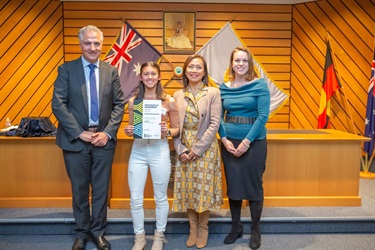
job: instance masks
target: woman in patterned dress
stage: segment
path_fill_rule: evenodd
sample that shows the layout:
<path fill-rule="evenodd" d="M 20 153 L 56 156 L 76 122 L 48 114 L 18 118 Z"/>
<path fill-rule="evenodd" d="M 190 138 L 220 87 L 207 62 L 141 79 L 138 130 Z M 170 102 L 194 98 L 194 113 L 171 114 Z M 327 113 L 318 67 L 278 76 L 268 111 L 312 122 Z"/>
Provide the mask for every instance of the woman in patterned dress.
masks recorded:
<path fill-rule="evenodd" d="M 216 88 L 212 87 L 208 87 L 208 75 L 207 66 L 204 58 L 199 55 L 191 55 L 187 59 L 183 67 L 183 84 L 184 88 L 178 91 L 173 95 L 178 104 L 179 122 L 180 131 L 179 135 L 173 138 L 174 144 L 178 159 L 176 163 L 174 190 L 173 210 L 178 211 L 187 210 L 190 227 L 190 232 L 189 237 L 186 243 L 187 247 L 193 247 L 202 248 L 206 246 L 208 237 L 208 222 L 210 209 L 217 209 L 223 204 L 221 163 L 220 152 L 216 135 L 220 125 L 221 109 L 220 91 Z"/>

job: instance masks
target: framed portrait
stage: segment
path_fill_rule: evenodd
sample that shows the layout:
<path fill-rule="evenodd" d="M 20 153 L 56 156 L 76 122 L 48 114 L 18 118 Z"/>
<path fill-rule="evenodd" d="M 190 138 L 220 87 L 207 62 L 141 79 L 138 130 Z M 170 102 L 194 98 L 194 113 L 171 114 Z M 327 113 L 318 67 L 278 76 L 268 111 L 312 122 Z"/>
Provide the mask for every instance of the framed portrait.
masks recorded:
<path fill-rule="evenodd" d="M 164 12 L 163 23 L 163 45 L 164 53 L 190 54 L 195 52 L 195 12 Z"/>

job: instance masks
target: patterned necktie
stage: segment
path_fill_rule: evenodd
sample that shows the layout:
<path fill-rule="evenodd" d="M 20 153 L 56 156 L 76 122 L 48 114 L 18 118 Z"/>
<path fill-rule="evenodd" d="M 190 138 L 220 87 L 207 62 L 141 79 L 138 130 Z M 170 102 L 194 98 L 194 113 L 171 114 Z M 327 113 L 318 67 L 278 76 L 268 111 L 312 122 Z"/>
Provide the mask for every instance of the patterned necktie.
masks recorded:
<path fill-rule="evenodd" d="M 98 98 L 97 93 L 96 82 L 95 69 L 96 65 L 92 64 L 89 64 L 90 72 L 90 87 L 91 105 L 91 112 L 90 116 L 93 121 L 96 122 L 98 119 Z"/>

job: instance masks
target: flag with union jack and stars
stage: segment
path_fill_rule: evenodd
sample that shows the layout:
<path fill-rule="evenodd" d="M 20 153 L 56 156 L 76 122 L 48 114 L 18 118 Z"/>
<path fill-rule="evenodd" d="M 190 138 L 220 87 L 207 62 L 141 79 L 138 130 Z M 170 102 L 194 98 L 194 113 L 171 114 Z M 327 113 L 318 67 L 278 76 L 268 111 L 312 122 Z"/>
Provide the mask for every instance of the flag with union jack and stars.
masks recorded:
<path fill-rule="evenodd" d="M 140 80 L 139 78 L 141 65 L 146 62 L 151 61 L 158 63 L 162 55 L 126 21 L 122 27 L 120 33 L 113 44 L 103 61 L 107 62 L 117 68 L 120 76 L 120 82 L 127 101 L 132 95 Z"/>
<path fill-rule="evenodd" d="M 372 141 L 366 142 L 365 141 L 364 148 L 366 153 L 369 159 L 371 157 L 374 151 L 375 131 L 375 86 L 374 88 L 375 82 L 375 47 L 374 49 L 374 54 L 372 59 L 371 68 L 370 85 L 368 89 L 367 106 L 366 112 L 365 127 L 365 136 L 370 137 Z"/>
<path fill-rule="evenodd" d="M 365 136 L 371 138 L 371 141 L 367 142 L 364 143 L 364 149 L 366 153 L 369 158 L 372 156 L 374 150 L 375 130 L 375 90 L 374 86 L 375 82 L 375 47 L 374 49 L 374 53 L 372 63 L 371 73 L 368 91 L 368 97 L 366 113 L 365 124 Z"/>

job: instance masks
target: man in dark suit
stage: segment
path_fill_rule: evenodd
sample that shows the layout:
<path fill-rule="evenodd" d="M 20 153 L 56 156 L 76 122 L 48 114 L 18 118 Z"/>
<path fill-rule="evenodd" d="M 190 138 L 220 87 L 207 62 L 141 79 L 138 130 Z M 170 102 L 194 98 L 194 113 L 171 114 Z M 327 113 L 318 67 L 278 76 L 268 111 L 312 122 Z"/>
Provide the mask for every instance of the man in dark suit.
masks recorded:
<path fill-rule="evenodd" d="M 78 35 L 82 56 L 75 60 L 62 64 L 58 69 L 58 75 L 55 81 L 52 103 L 53 112 L 59 123 L 57 132 L 56 143 L 62 150 L 67 173 L 71 182 L 73 201 L 73 211 L 76 224 L 75 232 L 76 238 L 72 247 L 72 250 L 85 249 L 87 241 L 91 236 L 98 249 L 110 249 L 110 244 L 104 237 L 107 224 L 107 209 L 108 189 L 115 150 L 117 133 L 123 117 L 125 100 L 120 83 L 117 68 L 99 60 L 102 50 L 103 34 L 97 27 L 90 25 L 80 29 Z M 91 202 L 91 216 L 89 200 L 90 185 L 92 189 Z"/>

